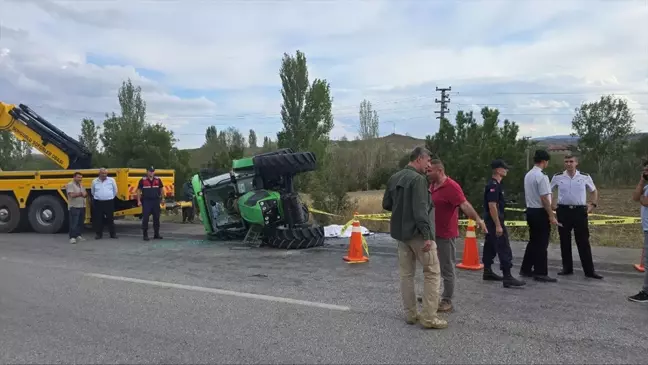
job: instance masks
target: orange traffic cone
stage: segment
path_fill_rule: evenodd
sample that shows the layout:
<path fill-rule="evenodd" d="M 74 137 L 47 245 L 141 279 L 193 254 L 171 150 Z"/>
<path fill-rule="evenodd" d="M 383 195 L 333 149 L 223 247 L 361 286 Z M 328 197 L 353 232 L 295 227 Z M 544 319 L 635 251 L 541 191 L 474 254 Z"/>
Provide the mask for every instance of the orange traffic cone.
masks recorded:
<path fill-rule="evenodd" d="M 641 272 L 645 272 L 645 268 L 643 263 L 644 261 L 644 257 L 645 253 L 643 249 L 642 250 L 641 259 L 639 264 L 635 264 L 633 265 L 635 269 Z"/>
<path fill-rule="evenodd" d="M 456 265 L 458 268 L 470 270 L 481 270 L 484 266 L 480 263 L 478 247 L 476 236 L 475 225 L 474 220 L 469 220 L 465 238 L 464 243 L 464 249 L 463 253 L 462 262 Z"/>
<path fill-rule="evenodd" d="M 352 231 L 348 251 L 348 255 L 343 257 L 343 260 L 352 263 L 364 263 L 370 260 L 363 254 L 363 248 L 362 235 L 360 226 L 360 222 L 354 217 L 354 220 L 352 226 Z"/>

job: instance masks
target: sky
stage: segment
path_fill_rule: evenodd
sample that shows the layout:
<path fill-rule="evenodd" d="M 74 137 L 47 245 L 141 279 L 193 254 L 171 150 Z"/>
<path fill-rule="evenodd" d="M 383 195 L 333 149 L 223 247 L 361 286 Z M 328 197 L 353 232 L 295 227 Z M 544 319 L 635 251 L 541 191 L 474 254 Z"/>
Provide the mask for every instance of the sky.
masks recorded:
<path fill-rule="evenodd" d="M 38 0 L 2 0 L 0 7 L 0 101 L 26 104 L 70 135 L 78 137 L 82 118 L 91 118 L 100 124 L 107 112 L 118 112 L 117 90 L 126 78 L 141 86 L 150 122 L 161 122 L 174 131 L 180 148 L 197 148 L 204 142 L 204 131 L 212 124 L 220 130 L 234 125 L 246 136 L 252 127 L 261 141 L 265 135 L 275 139 L 282 126 L 280 118 L 281 100 L 279 70 L 283 53 L 294 54 L 297 49 L 306 53 L 310 79 L 326 79 L 332 87 L 334 122 L 331 138 L 357 137 L 359 103 L 367 98 L 380 115 L 380 136 L 396 133 L 422 138 L 438 131 L 438 88 L 451 86 L 449 112 L 479 110 L 486 105 L 501 110 L 501 118 L 517 121 L 522 136 L 537 137 L 568 134 L 575 107 L 610 93 L 626 98 L 635 115 L 637 131 L 648 131 L 648 0 L 538 0 L 417 0 L 411 1 L 355 0 L 214 0 L 154 1 L 85 0 L 67 1 Z"/>

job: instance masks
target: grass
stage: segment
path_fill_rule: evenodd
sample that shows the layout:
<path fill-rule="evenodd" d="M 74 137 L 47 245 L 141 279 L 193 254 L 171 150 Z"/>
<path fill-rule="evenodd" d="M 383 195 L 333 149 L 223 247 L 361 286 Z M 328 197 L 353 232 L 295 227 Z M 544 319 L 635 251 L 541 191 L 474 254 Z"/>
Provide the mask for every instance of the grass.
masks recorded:
<path fill-rule="evenodd" d="M 639 248 L 643 247 L 643 234 L 640 224 L 626 224 L 626 225 L 590 226 L 590 241 L 592 245 Z M 600 200 L 595 213 L 620 216 L 639 217 L 639 205 L 631 199 L 632 189 L 600 189 Z M 382 202 L 383 190 L 378 191 L 349 192 L 352 199 L 356 200 L 358 208 L 358 213 L 363 214 L 382 213 Z M 389 232 L 389 222 L 383 221 L 371 221 L 365 220 L 360 223 L 371 231 L 380 232 Z M 526 241 L 528 237 L 527 227 L 509 227 L 510 239 Z M 523 213 L 508 211 L 506 220 L 524 220 Z M 559 242 L 557 229 L 552 229 L 551 241 L 555 243 Z M 349 217 L 337 219 L 333 223 L 343 224 L 351 218 Z M 605 218 L 593 216 L 590 220 Z M 462 236 L 465 228 L 460 227 Z M 310 201 L 306 195 L 303 200 Z"/>

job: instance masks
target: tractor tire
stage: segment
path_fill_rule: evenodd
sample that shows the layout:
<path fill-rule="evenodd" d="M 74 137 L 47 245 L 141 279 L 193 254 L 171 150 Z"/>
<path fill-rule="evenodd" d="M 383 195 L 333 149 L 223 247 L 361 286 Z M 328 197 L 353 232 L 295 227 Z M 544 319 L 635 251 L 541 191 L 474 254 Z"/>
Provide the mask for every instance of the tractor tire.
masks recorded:
<path fill-rule="evenodd" d="M 288 153 L 254 157 L 253 163 L 258 172 L 263 176 L 269 176 L 292 175 L 304 172 L 312 171 L 316 170 L 317 166 L 316 156 L 311 152 L 299 152 L 295 153 Z"/>
<path fill-rule="evenodd" d="M 309 225 L 304 227 L 297 227 L 292 229 L 287 227 L 276 227 L 264 229 L 262 241 L 265 246 L 267 246 L 278 249 L 305 249 L 323 246 L 325 238 L 323 226 Z"/>
<path fill-rule="evenodd" d="M 20 228 L 21 216 L 21 212 L 18 204 L 15 199 L 11 196 L 5 195 L 0 195 L 0 233 L 11 233 L 16 231 Z"/>
<path fill-rule="evenodd" d="M 66 212 L 62 200 L 54 196 L 48 195 L 43 195 L 31 202 L 28 211 L 28 220 L 33 230 L 38 233 L 51 234 L 58 233 L 64 227 L 64 223 L 66 220 Z"/>

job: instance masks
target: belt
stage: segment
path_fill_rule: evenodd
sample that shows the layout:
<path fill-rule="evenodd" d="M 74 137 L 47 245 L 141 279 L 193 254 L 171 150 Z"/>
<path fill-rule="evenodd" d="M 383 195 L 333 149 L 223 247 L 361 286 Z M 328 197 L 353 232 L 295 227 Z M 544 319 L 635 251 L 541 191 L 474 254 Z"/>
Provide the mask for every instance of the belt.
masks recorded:
<path fill-rule="evenodd" d="M 559 209 L 560 208 L 575 209 L 580 209 L 587 208 L 587 206 L 585 205 L 570 205 L 558 204 Z"/>

